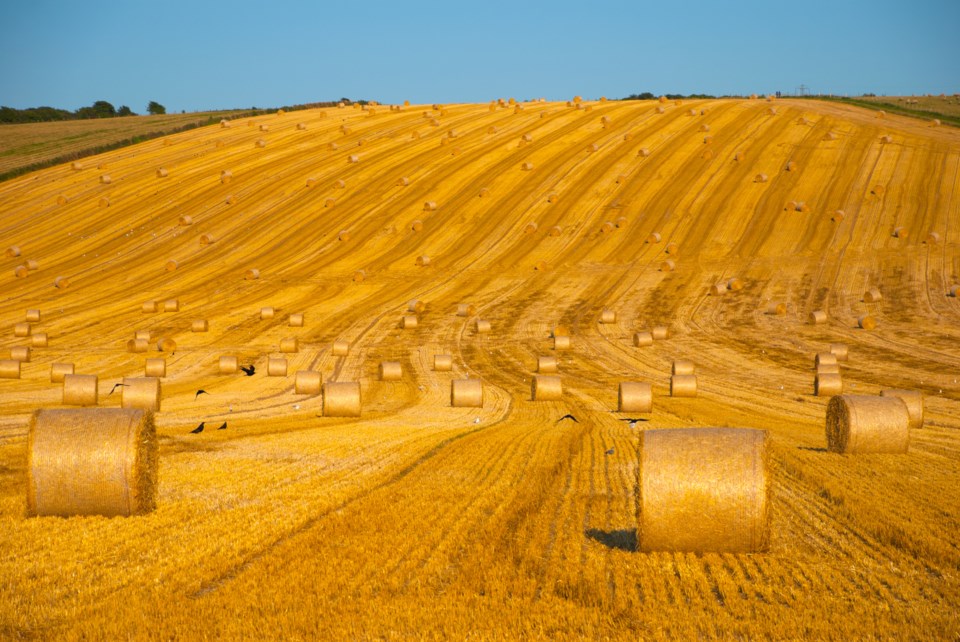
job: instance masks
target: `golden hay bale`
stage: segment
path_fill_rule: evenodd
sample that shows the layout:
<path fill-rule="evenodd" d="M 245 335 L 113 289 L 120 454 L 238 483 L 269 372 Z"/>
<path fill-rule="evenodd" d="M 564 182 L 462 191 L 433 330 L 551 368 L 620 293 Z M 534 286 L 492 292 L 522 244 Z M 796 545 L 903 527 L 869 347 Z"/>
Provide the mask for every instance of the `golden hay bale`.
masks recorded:
<path fill-rule="evenodd" d="M 164 178 L 168 176 L 168 172 L 169 171 L 162 167 L 156 170 L 156 177 L 159 178 Z"/>
<path fill-rule="evenodd" d="M 678 244 L 671 242 L 665 246 L 664 251 L 667 254 L 672 255 L 676 255 L 678 252 Z"/>
<path fill-rule="evenodd" d="M 256 148 L 265 148 L 266 146 L 266 141 L 262 139 L 258 139 L 255 143 Z"/>
<path fill-rule="evenodd" d="M 48 347 L 48 334 L 44 332 L 33 334 L 31 338 L 31 343 L 33 347 Z"/>
<path fill-rule="evenodd" d="M 63 378 L 62 402 L 64 405 L 87 406 L 96 406 L 98 403 L 98 379 L 97 375 L 89 375 L 67 374 Z"/>
<path fill-rule="evenodd" d="M 665 112 L 665 108 L 661 106 L 657 106 L 655 109 L 655 112 L 659 114 L 664 114 Z"/>
<path fill-rule="evenodd" d="M 228 195 L 224 201 L 225 203 L 229 205 L 233 205 L 236 201 L 236 197 L 232 195 Z"/>
<path fill-rule="evenodd" d="M 331 151 L 335 151 L 339 148 L 338 144 L 335 142 L 329 142 L 328 147 Z"/>
<path fill-rule="evenodd" d="M 525 171 L 529 171 L 533 170 L 534 167 L 532 163 L 528 162 L 525 162 L 521 164 L 521 170 Z"/>
<path fill-rule="evenodd" d="M 355 163 L 359 163 L 359 156 L 357 155 L 349 155 L 347 161 L 348 159 L 348 163 L 355 164 Z"/>
<path fill-rule="evenodd" d="M 275 314 L 275 308 L 267 306 L 269 307 L 262 307 L 260 310 L 260 320 L 266 320 L 274 318 Z"/>
<path fill-rule="evenodd" d="M 169 272 L 176 271 L 179 266 L 178 261 L 171 259 L 166 262 L 165 266 L 165 270 Z"/>
<path fill-rule="evenodd" d="M 657 244 L 661 242 L 662 238 L 661 234 L 658 232 L 653 232 L 646 238 L 646 243 L 651 244 Z"/>
<path fill-rule="evenodd" d="M 933 118 L 931 122 L 931 126 L 936 127 L 940 127 L 941 123 L 940 119 Z"/>
<path fill-rule="evenodd" d="M 768 115 L 776 115 L 777 112 L 775 107 L 769 107 L 767 111 Z"/>
<path fill-rule="evenodd" d="M 282 353 L 297 353 L 299 349 L 298 337 L 285 337 L 280 340 L 279 345 L 279 351 Z"/>
<path fill-rule="evenodd" d="M 562 229 L 558 226 L 553 226 L 548 229 L 548 237 L 558 237 L 562 234 Z"/>
<path fill-rule="evenodd" d="M 819 363 L 815 365 L 815 370 L 818 375 L 825 374 L 840 374 L 840 367 L 838 363 Z"/>
<path fill-rule="evenodd" d="M 35 260 L 30 259 L 25 262 L 26 268 L 31 271 L 35 271 L 39 269 L 39 263 Z"/>
<path fill-rule="evenodd" d="M 931 245 L 938 245 L 941 241 L 941 236 L 936 232 L 929 232 L 924 242 Z"/>
<path fill-rule="evenodd" d="M 416 313 L 418 314 L 423 312 L 425 308 L 425 304 L 422 300 L 414 299 L 408 302 L 407 310 L 412 313 Z"/>
<path fill-rule="evenodd" d="M 400 362 L 394 361 L 384 361 L 379 364 L 378 371 L 378 376 L 381 381 L 398 381 L 402 379 L 402 366 Z"/>
<path fill-rule="evenodd" d="M 556 375 L 536 375 L 532 377 L 531 388 L 531 399 L 535 401 L 546 400 L 558 400 L 562 399 L 562 387 L 561 378 Z"/>
<path fill-rule="evenodd" d="M 34 323 L 41 321 L 41 311 L 38 309 L 26 309 L 25 321 Z"/>
<path fill-rule="evenodd" d="M 555 192 L 549 192 L 546 197 L 546 201 L 549 203 L 555 203 L 558 199 L 558 194 Z"/>
<path fill-rule="evenodd" d="M 100 176 L 100 183 L 103 184 L 110 184 L 112 183 L 112 179 L 109 174 L 104 174 Z"/>
<path fill-rule="evenodd" d="M 302 370 L 295 373 L 295 386 L 294 393 L 304 395 L 319 395 L 322 390 L 322 374 L 318 371 Z"/>
<path fill-rule="evenodd" d="M 352 280 L 357 283 L 363 282 L 365 278 L 365 271 L 361 269 L 362 270 L 356 270 L 353 275 Z"/>
<path fill-rule="evenodd" d="M 163 312 L 174 312 L 179 310 L 179 299 L 168 299 L 163 302 Z M 146 307 L 149 303 L 144 304 L 144 311 L 146 311 Z M 157 302 L 152 302 L 155 304 Z"/>
<path fill-rule="evenodd" d="M 304 313 L 291 313 L 288 318 L 288 325 L 291 327 L 304 327 Z"/>
<path fill-rule="evenodd" d="M 684 428 L 644 430 L 640 432 L 637 498 L 638 515 L 637 544 L 640 551 L 740 553 L 766 552 L 769 546 L 769 512 L 771 479 L 767 449 L 767 431 L 741 428 Z"/>
<path fill-rule="evenodd" d="M 666 103 L 668 100 L 666 96 L 661 95 L 658 99 L 658 101 L 662 104 Z"/>
<path fill-rule="evenodd" d="M 830 344 L 830 352 L 836 356 L 838 362 L 844 362 L 848 361 L 849 355 L 849 350 L 847 344 L 836 343 Z"/>
<path fill-rule="evenodd" d="M 616 184 L 621 184 L 625 183 L 628 179 L 626 175 L 621 174 L 620 173 L 615 180 Z"/>
<path fill-rule="evenodd" d="M 831 217 L 831 220 L 837 222 L 842 222 L 845 216 L 845 212 L 842 210 L 835 210 Z"/>
<path fill-rule="evenodd" d="M 606 220 L 601 226 L 599 231 L 603 234 L 607 234 L 613 231 L 615 226 L 612 222 Z"/>
<path fill-rule="evenodd" d="M 882 299 L 882 295 L 878 288 L 874 287 L 869 289 L 864 293 L 863 300 L 866 303 L 871 303 L 880 302 Z"/>
<path fill-rule="evenodd" d="M 570 332 L 568 327 L 563 325 L 555 325 L 551 331 L 551 337 L 570 336 Z"/>
<path fill-rule="evenodd" d="M 692 398 L 697 396 L 697 375 L 687 374 L 689 375 L 672 375 L 670 381 L 670 395 L 673 397 L 688 397 Z"/>
<path fill-rule="evenodd" d="M 160 378 L 166 376 L 166 360 L 163 358 L 147 358 L 145 361 L 145 365 L 144 372 L 146 377 L 155 377 Z"/>
<path fill-rule="evenodd" d="M 626 227 L 628 223 L 628 218 L 621 216 L 616 219 L 615 224 L 618 229 L 622 229 Z"/>
<path fill-rule="evenodd" d="M 535 271 L 548 271 L 550 268 L 549 264 L 545 261 L 541 260 L 535 263 L 534 268 Z"/>
<path fill-rule="evenodd" d="M 736 162 L 742 161 L 745 157 L 745 153 L 741 151 L 739 151 L 735 153 L 734 157 L 734 161 L 738 161 Z"/>
<path fill-rule="evenodd" d="M 760 173 L 755 175 L 753 183 L 765 183 L 769 180 L 767 174 L 763 173 Z"/>
<path fill-rule="evenodd" d="M 73 162 L 71 165 L 71 169 L 77 171 L 84 169 L 82 163 L 78 162 Z"/>
<path fill-rule="evenodd" d="M 625 141 L 629 141 L 633 139 L 634 135 L 632 132 L 628 132 L 623 135 L 623 140 Z"/>
<path fill-rule="evenodd" d="M 327 208 L 332 208 L 334 207 L 336 203 L 336 199 L 332 198 L 326 198 L 324 201 L 324 207 Z"/>
<path fill-rule="evenodd" d="M 909 232 L 903 227 L 896 227 L 893 232 L 893 236 L 896 238 L 907 238 Z"/>
<path fill-rule="evenodd" d="M 924 408 L 922 391 L 918 390 L 894 389 L 886 389 L 880 391 L 880 397 L 892 397 L 899 398 L 906 406 L 909 419 L 909 428 L 914 429 L 919 429 L 923 427 L 924 419 Z"/>
<path fill-rule="evenodd" d="M 569 350 L 571 347 L 571 340 L 570 336 L 563 335 L 559 336 L 555 336 L 553 339 L 554 344 L 552 348 L 556 351 Z"/>
<path fill-rule="evenodd" d="M 620 382 L 618 388 L 618 412 L 640 412 L 647 413 L 652 412 L 653 406 L 653 393 L 651 384 L 644 382 Z"/>
<path fill-rule="evenodd" d="M 10 358 L 22 362 L 31 362 L 31 348 L 28 346 L 15 346 L 10 349 Z"/>
<path fill-rule="evenodd" d="M 478 194 L 479 199 L 480 198 L 485 198 L 489 197 L 491 191 L 487 188 L 481 188 Z"/>
<path fill-rule="evenodd" d="M 813 325 L 821 324 L 827 322 L 828 318 L 826 312 L 820 310 L 816 310 L 811 312 L 808 318 L 809 323 Z"/>
<path fill-rule="evenodd" d="M 785 166 L 785 170 L 789 172 L 795 171 L 797 170 L 797 166 L 796 162 L 792 161 L 788 161 Z"/>
<path fill-rule="evenodd" d="M 835 373 L 819 371 L 815 374 L 814 387 L 814 392 L 815 396 L 826 396 L 828 397 L 842 394 L 843 390 L 842 379 L 839 372 Z"/>
<path fill-rule="evenodd" d="M 54 279 L 54 286 L 58 289 L 67 289 L 70 285 L 70 281 L 67 277 L 59 276 Z"/>
<path fill-rule="evenodd" d="M 136 338 L 128 341 L 126 345 L 128 352 L 135 353 L 141 353 L 149 351 L 149 340 L 142 338 Z"/>
<path fill-rule="evenodd" d="M 702 159 L 708 160 L 713 158 L 714 157 L 714 153 L 711 149 L 707 149 L 700 155 Z"/>
<path fill-rule="evenodd" d="M 823 136 L 822 140 L 827 141 L 833 141 L 837 139 L 837 136 L 833 131 L 829 132 Z"/>
<path fill-rule="evenodd" d="M 451 407 L 483 407 L 483 389 L 482 382 L 477 379 L 464 379 L 460 380 L 451 380 Z"/>
<path fill-rule="evenodd" d="M 207 233 L 200 236 L 199 240 L 200 246 L 207 246 L 212 244 L 216 241 L 212 234 Z"/>
<path fill-rule="evenodd" d="M 587 144 L 586 151 L 589 152 L 594 152 L 598 151 L 599 147 L 596 143 L 592 143 L 588 145 Z"/>
<path fill-rule="evenodd" d="M 532 234 L 536 232 L 538 228 L 537 224 L 534 222 L 528 222 L 523 229 L 523 233 L 527 235 Z"/>
<path fill-rule="evenodd" d="M 872 316 L 868 315 L 864 315 L 858 318 L 858 326 L 863 329 L 868 330 L 874 330 L 877 325 L 876 320 Z"/>
<path fill-rule="evenodd" d="M 537 367 L 536 372 L 543 374 L 553 374 L 558 372 L 558 359 L 554 356 L 538 356 Z"/>
<path fill-rule="evenodd" d="M 432 201 L 428 201 L 426 202 L 425 202 L 423 207 L 423 211 L 434 211 L 438 208 L 436 202 Z"/>
<path fill-rule="evenodd" d="M 219 374 L 236 374 L 238 370 L 239 364 L 238 356 L 224 356 L 220 356 L 218 362 L 218 370 Z"/>
<path fill-rule="evenodd" d="M 650 152 L 649 148 L 642 148 L 638 150 L 637 156 L 640 157 L 645 158 L 650 156 L 651 152 Z"/>
<path fill-rule="evenodd" d="M 910 417 L 906 404 L 898 396 L 877 396 L 839 395 L 832 398 L 828 405 L 826 416 L 826 434 L 828 449 L 834 452 L 850 454 L 867 453 L 907 453 L 909 446 L 909 431 Z"/>
<path fill-rule="evenodd" d="M 279 357 L 269 357 L 268 360 L 267 371 L 267 375 L 271 377 L 287 377 L 287 359 Z"/>
<path fill-rule="evenodd" d="M 664 272 L 670 272 L 674 270 L 676 266 L 675 261 L 668 259 L 660 263 L 659 271 Z"/>
<path fill-rule="evenodd" d="M 885 136 L 881 136 L 880 141 L 881 144 L 889 144 L 893 142 L 893 140 L 892 136 L 888 135 L 883 135 Z"/>
<path fill-rule="evenodd" d="M 787 313 L 787 305 L 782 302 L 770 302 L 767 307 L 766 313 L 769 315 L 781 316 L 785 316 Z"/>
<path fill-rule="evenodd" d="M 879 184 L 874 186 L 871 190 L 871 194 L 873 194 L 877 196 L 882 196 L 885 192 L 885 187 Z"/>
<path fill-rule="evenodd" d="M 221 184 L 227 184 L 231 182 L 233 178 L 232 172 L 229 170 L 222 170 L 220 176 L 220 180 Z"/>
<path fill-rule="evenodd" d="M 149 342 L 152 338 L 152 332 L 149 330 L 136 330 L 134 339 L 143 339 Z"/>
<path fill-rule="evenodd" d="M 350 133 L 350 129 L 346 124 L 342 124 L 339 129 L 342 134 L 346 135 Z"/>
<path fill-rule="evenodd" d="M 62 383 L 66 375 L 74 375 L 74 363 L 52 363 L 50 371 L 50 379 L 51 383 Z M 19 373 L 19 367 L 18 368 L 18 375 Z M 17 362 L 18 366 L 19 366 L 19 362 Z"/>
<path fill-rule="evenodd" d="M 191 326 L 191 331 L 197 333 L 207 332 L 209 328 L 208 320 L 203 319 L 193 320 Z"/>
<path fill-rule="evenodd" d="M 713 140 L 713 136 L 708 135 L 703 138 L 703 144 L 708 144 L 706 145 L 712 144 Z"/>
<path fill-rule="evenodd" d="M 633 345 L 636 347 L 647 347 L 653 345 L 654 339 L 653 334 L 648 331 L 641 331 L 635 333 L 633 337 Z"/>
<path fill-rule="evenodd" d="M 359 382 L 326 382 L 323 386 L 323 417 L 361 417 L 362 402 L 361 397 L 361 387 Z"/>
<path fill-rule="evenodd" d="M 15 246 L 9 246 L 5 252 L 5 256 L 9 258 L 15 258 L 21 256 L 21 251 L 19 247 Z"/>
<path fill-rule="evenodd" d="M 167 338 L 163 338 L 158 341 L 157 346 L 158 351 L 165 352 L 175 352 L 177 347 L 176 342 L 172 339 Z"/>
<path fill-rule="evenodd" d="M 137 409 L 155 412 L 160 410 L 162 393 L 159 377 L 148 376 L 139 378 L 123 378 L 121 392 L 121 407 L 127 409 Z"/>
<path fill-rule="evenodd" d="M 253 268 L 247 270 L 244 274 L 244 280 L 257 280 L 260 278 L 260 274 L 259 269 Z"/>
<path fill-rule="evenodd" d="M 695 374 L 695 365 L 693 361 L 684 359 L 673 360 L 671 374 L 676 375 L 690 375 Z"/>
<path fill-rule="evenodd" d="M 441 354 L 437 355 L 434 355 L 434 370 L 440 372 L 447 372 L 452 370 L 452 355 L 446 354 Z"/>
<path fill-rule="evenodd" d="M 269 125 L 265 124 L 260 124 L 259 127 L 259 131 L 261 131 L 265 132 L 269 131 Z"/>
<path fill-rule="evenodd" d="M 706 124 L 702 124 L 699 128 L 700 133 L 701 132 L 708 132 L 710 131 L 710 127 Z M 694 111 L 694 115 L 696 114 L 695 109 L 690 111 Z"/>
<path fill-rule="evenodd" d="M 403 315 L 400 322 L 400 329 L 415 329 L 418 325 L 418 317 L 414 314 Z"/>
<path fill-rule="evenodd" d="M 658 341 L 667 339 L 669 335 L 669 328 L 665 326 L 656 326 L 652 328 L 651 332 L 653 339 Z"/>
<path fill-rule="evenodd" d="M 332 345 L 332 352 L 333 356 L 348 356 L 350 348 L 350 344 L 346 340 L 340 339 L 336 339 Z"/>
<path fill-rule="evenodd" d="M 30 336 L 31 332 L 31 324 L 24 322 L 15 324 L 14 329 L 14 337 L 25 337 Z"/>
<path fill-rule="evenodd" d="M 12 359 L 0 360 L 0 379 L 19 379 L 21 375 L 21 364 L 20 360 Z"/>
<path fill-rule="evenodd" d="M 421 255 L 416 258 L 415 263 L 417 266 L 422 267 L 428 266 L 430 264 L 430 260 L 429 256 L 425 255 Z"/>
<path fill-rule="evenodd" d="M 477 334 L 489 333 L 491 330 L 491 323 L 486 320 L 477 319 L 475 322 L 475 330 Z"/>
<path fill-rule="evenodd" d="M 609 324 L 616 323 L 616 311 L 608 308 L 604 308 L 601 312 L 599 322 L 603 324 Z"/>
<path fill-rule="evenodd" d="M 960 285 L 952 285 L 949 291 L 949 296 L 956 298 L 960 298 Z"/>
<path fill-rule="evenodd" d="M 56 516 L 65 517 L 77 515 L 128 516 L 148 513 L 156 509 L 158 448 L 152 412 L 130 409 L 42 409 L 35 412 L 29 425 L 27 461 L 27 515 L 32 516 Z"/>
<path fill-rule="evenodd" d="M 725 293 L 726 289 L 725 284 L 714 284 L 709 287 L 708 291 L 708 295 L 713 296 L 721 296 Z"/>
<path fill-rule="evenodd" d="M 460 303 L 457 307 L 457 316 L 464 317 L 468 316 L 472 316 L 476 314 L 476 308 L 473 304 L 465 303 Z"/>

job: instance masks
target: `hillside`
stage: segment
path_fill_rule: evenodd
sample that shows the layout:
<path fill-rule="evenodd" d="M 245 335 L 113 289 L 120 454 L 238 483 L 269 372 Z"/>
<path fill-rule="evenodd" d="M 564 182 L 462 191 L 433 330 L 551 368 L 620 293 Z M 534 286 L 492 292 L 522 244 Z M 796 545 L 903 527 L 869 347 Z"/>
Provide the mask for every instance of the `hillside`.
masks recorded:
<path fill-rule="evenodd" d="M 960 131 L 916 120 L 820 101 L 705 100 L 663 105 L 655 101 L 529 104 L 308 110 L 195 129 L 0 183 L 0 249 L 18 246 L 20 257 L 0 257 L 0 358 L 26 341 L 12 331 L 29 308 L 41 309 L 49 347 L 36 347 L 19 380 L 0 379 L 0 637 L 51 639 L 400 639 L 694 639 L 916 639 L 957 637 L 960 614 L 960 299 L 946 294 L 960 279 Z M 100 375 L 100 406 L 119 406 L 113 384 L 143 372 L 145 357 L 166 357 L 162 410 L 156 420 L 161 444 L 157 511 L 131 518 L 25 518 L 27 426 L 36 407 L 60 407 L 61 386 L 49 382 L 50 363 L 73 362 L 77 372 Z M 771 431 L 771 549 L 762 555 L 639 553 L 636 546 L 637 441 L 644 428 L 742 425 Z M 926 426 L 913 431 L 908 455 L 841 455 L 825 451 L 825 397 L 813 396 L 813 356 L 837 342 L 850 346 L 843 372 L 845 390 L 872 394 L 889 387 L 920 389 L 926 396 Z M 364 411 L 360 419 L 323 418 L 320 397 L 293 394 L 295 371 L 320 370 L 325 381 L 360 381 Z M 651 381 L 655 411 L 633 425 L 616 408 L 619 381 Z M 538 355 L 557 355 L 564 388 L 562 401 L 529 400 Z M 696 362 L 700 395 L 677 399 L 668 395 L 671 362 L 679 357 Z M 450 380 L 470 376 L 484 382 L 483 408 L 450 408 Z M 670 338 L 638 349 L 632 335 L 654 325 L 670 326 Z M 256 366 L 255 376 L 217 374 L 222 354 Z M 570 328 L 572 350 L 555 352 L 549 333 L 558 323 Z M 383 359 L 402 363 L 400 382 L 380 382 L 376 370 Z M 399 326 L 414 298 L 426 304 L 414 329 Z M 149 329 L 150 352 L 127 353 L 127 340 Z M 288 377 L 266 377 L 270 356 L 288 358 Z M 144 302 L 175 299 L 180 311 L 143 313 Z M 709 287 L 736 277 L 745 288 L 710 297 Z M 434 371 L 433 356 L 452 354 L 453 372 Z M 300 352 L 280 354 L 279 343 L 297 336 Z M 350 342 L 348 356 L 331 354 L 336 338 Z M 39 264 L 23 278 L 13 274 L 28 258 Z M 175 352 L 157 352 L 159 338 L 175 339 Z M 616 311 L 616 323 L 597 323 L 604 307 Z M 806 322 L 814 309 L 828 313 L 826 324 Z M 867 312 L 878 322 L 871 332 L 857 326 Z M 870 287 L 882 290 L 882 302 L 863 302 Z M 287 325 L 293 313 L 304 313 L 303 328 Z M 209 321 L 209 332 L 190 332 L 200 318 Z M 463 303 L 475 305 L 476 315 L 457 316 Z M 477 319 L 490 321 L 490 333 L 476 333 Z M 769 314 L 770 303 L 786 304 L 786 314 Z"/>

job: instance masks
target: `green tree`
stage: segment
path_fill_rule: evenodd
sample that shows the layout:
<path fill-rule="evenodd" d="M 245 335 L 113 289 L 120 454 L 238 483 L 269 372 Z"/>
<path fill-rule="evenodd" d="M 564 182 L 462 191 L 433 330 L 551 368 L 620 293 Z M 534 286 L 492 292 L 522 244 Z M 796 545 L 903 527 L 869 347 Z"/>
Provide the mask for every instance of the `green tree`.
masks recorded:
<path fill-rule="evenodd" d="M 117 112 L 117 116 L 130 116 L 135 115 L 129 107 L 125 105 L 123 105 L 118 108 Z"/>
<path fill-rule="evenodd" d="M 166 108 L 162 105 L 155 101 L 150 101 L 147 107 L 148 112 L 152 115 L 159 115 L 166 114 Z"/>

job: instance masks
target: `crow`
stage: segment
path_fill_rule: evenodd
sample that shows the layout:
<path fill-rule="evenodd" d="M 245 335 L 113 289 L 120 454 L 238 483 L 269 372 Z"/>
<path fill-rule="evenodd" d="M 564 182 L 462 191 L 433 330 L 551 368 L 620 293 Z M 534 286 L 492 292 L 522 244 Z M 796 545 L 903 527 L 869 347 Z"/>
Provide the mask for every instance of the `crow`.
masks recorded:
<path fill-rule="evenodd" d="M 255 370 L 255 365 L 251 364 L 249 367 L 245 367 L 241 366 L 240 369 L 244 372 L 246 376 L 252 376 L 255 374 L 256 368 Z"/>
<path fill-rule="evenodd" d="M 198 434 L 202 432 L 204 430 L 205 422 L 201 422 L 194 430 L 190 431 L 192 435 L 193 434 Z"/>
<path fill-rule="evenodd" d="M 643 418 L 620 418 L 619 420 L 631 423 L 632 424 L 639 422 L 643 422 L 648 421 L 647 419 Z"/>
<path fill-rule="evenodd" d="M 570 419 L 576 423 L 580 423 L 579 422 L 576 417 L 571 414 L 567 414 L 558 419 L 556 423 L 558 423 L 566 419 Z"/>
<path fill-rule="evenodd" d="M 123 387 L 128 385 L 129 384 L 118 383 L 113 386 L 113 387 L 108 395 L 112 395 L 115 390 L 119 387 Z"/>
<path fill-rule="evenodd" d="M 609 450 L 605 451 L 605 454 L 608 455 L 613 455 L 615 451 L 614 448 L 610 448 Z"/>
<path fill-rule="evenodd" d="M 227 423 L 225 420 L 222 425 L 218 427 L 218 430 L 223 430 L 227 428 Z"/>
<path fill-rule="evenodd" d="M 202 394 L 210 394 L 206 391 L 202 389 L 198 389 L 195 395 L 195 400 Z"/>

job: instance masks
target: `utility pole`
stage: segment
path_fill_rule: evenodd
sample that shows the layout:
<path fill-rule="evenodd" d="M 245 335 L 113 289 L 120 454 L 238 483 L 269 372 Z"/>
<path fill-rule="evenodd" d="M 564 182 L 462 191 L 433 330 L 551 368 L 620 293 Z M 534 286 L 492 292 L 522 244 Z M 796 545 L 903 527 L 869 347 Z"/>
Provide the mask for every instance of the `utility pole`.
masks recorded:
<path fill-rule="evenodd" d="M 800 84 L 798 92 L 799 96 L 803 96 L 807 95 L 808 88 L 804 84 Z"/>

